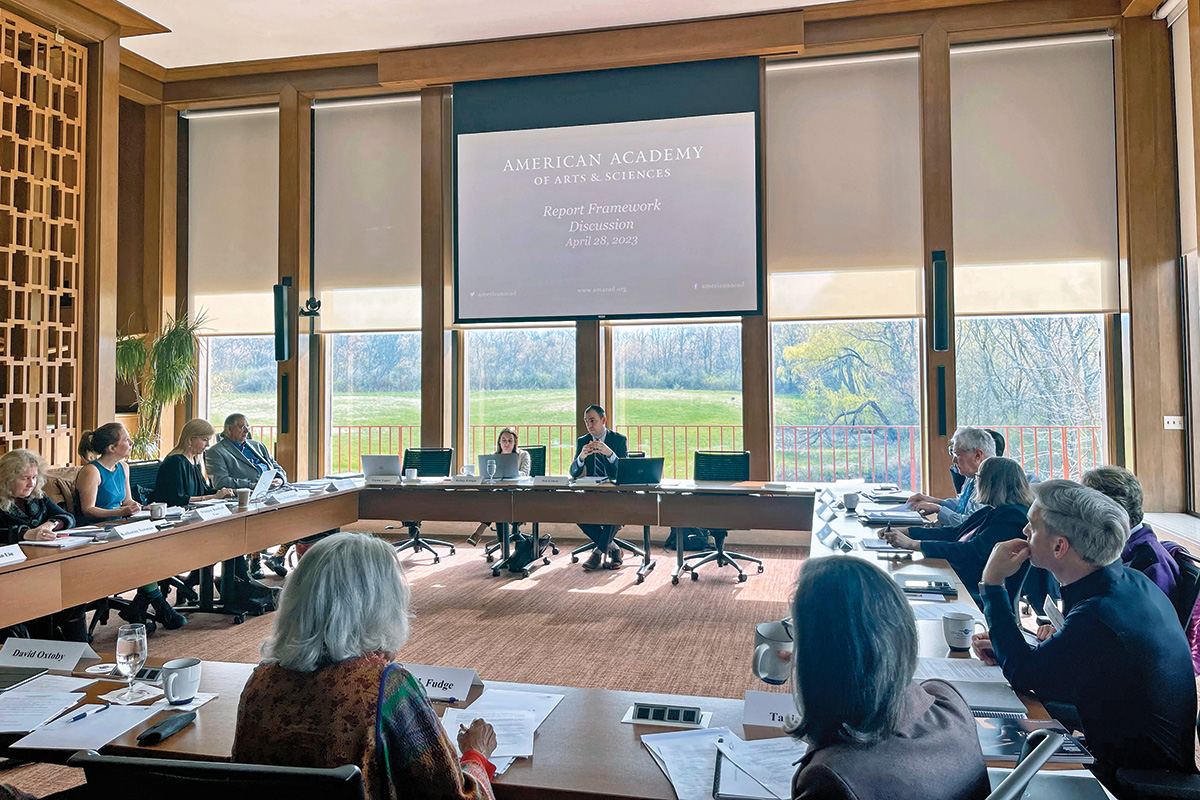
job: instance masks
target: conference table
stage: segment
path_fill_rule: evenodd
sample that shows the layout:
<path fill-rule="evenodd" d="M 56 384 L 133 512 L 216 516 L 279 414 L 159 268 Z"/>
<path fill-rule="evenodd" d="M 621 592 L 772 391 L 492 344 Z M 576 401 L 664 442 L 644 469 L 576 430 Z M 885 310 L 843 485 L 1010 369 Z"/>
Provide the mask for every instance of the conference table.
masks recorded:
<path fill-rule="evenodd" d="M 232 551 L 247 552 L 358 519 L 410 519 L 592 522 L 740 528 L 777 526 L 786 530 L 813 530 L 811 558 L 836 554 L 830 531 L 847 539 L 877 535 L 853 518 L 831 510 L 810 487 L 772 493 L 755 484 L 679 484 L 660 487 L 589 487 L 584 491 L 532 490 L 498 487 L 471 490 L 424 485 L 394 489 L 358 488 L 322 494 L 281 506 L 258 507 L 212 522 L 188 524 L 137 539 L 97 546 L 95 552 L 32 554 L 28 562 L 0 569 L 0 597 L 6 598 L 0 624 L 31 613 L 8 610 L 13 573 L 46 573 L 46 584 L 59 587 L 61 602 L 68 605 L 97 589 L 106 592 L 160 578 L 168 564 L 172 573 L 229 557 Z M 640 743 L 643 734 L 670 730 L 655 726 L 622 724 L 620 719 L 635 701 L 695 705 L 713 713 L 712 726 L 726 726 L 747 740 L 782 735 L 781 729 L 742 726 L 742 699 L 671 695 L 486 681 L 487 687 L 561 693 L 565 698 L 538 730 L 533 758 L 518 759 L 495 783 L 496 797 L 541 800 L 620 797 L 673 800 L 672 785 Z M 227 762 L 231 757 L 239 696 L 255 665 L 205 662 L 200 690 L 219 696 L 199 709 L 194 725 L 155 747 L 137 747 L 136 735 L 160 719 L 162 714 L 108 744 L 102 753 Z M 873 553 L 855 550 L 853 556 L 874 560 L 890 572 L 942 575 L 957 584 L 960 602 L 971 603 L 970 596 L 946 563 L 916 554 L 912 563 L 883 562 Z M 920 656 L 948 656 L 939 620 L 919 620 Z M 0 754 L 61 764 L 71 754 L 63 751 L 17 751 L 7 748 L 18 736 L 0 737 Z M 1049 718 L 1040 703 L 1023 697 L 1032 719 Z M 110 691 L 116 684 L 104 680 L 87 689 L 89 698 Z M 45 613 L 46 604 L 27 598 L 19 608 Z M 477 687 L 457 706 L 468 706 L 482 689 Z M 70 579 L 87 580 L 88 590 L 67 584 Z M 103 573 L 119 568 L 129 576 L 119 579 Z M 804 519 L 795 518 L 797 509 L 807 509 Z M 85 562 L 96 568 L 86 575 Z M 25 577 L 27 587 L 40 585 Z"/>

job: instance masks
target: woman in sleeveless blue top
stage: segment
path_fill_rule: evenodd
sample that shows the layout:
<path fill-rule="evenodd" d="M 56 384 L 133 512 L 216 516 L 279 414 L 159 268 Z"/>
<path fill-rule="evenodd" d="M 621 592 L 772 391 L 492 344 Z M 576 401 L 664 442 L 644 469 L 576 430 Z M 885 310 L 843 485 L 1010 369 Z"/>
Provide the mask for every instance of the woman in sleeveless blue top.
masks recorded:
<path fill-rule="evenodd" d="M 84 518 L 90 522 L 102 522 L 130 517 L 141 510 L 140 504 L 132 497 L 128 472 L 123 462 L 132 452 L 132 440 L 124 426 L 114 422 L 102 426 L 94 431 L 85 432 L 81 439 L 79 451 L 83 457 L 98 456 L 80 470 L 76 483 L 80 509 Z M 175 610 L 166 599 L 156 582 L 140 588 L 129 607 L 118 612 L 121 617 L 130 622 L 146 624 L 148 634 L 154 630 L 155 622 L 147 616 L 148 607 L 153 606 L 159 621 L 169 630 L 184 626 L 187 620 Z"/>

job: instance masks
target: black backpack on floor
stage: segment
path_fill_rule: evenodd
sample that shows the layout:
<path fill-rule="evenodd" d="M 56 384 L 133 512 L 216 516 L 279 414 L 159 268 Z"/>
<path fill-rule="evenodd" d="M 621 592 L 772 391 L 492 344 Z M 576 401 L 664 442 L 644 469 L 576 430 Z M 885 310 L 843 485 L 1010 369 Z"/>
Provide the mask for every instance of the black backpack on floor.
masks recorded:
<path fill-rule="evenodd" d="M 704 529 L 691 527 L 672 527 L 664 545 L 664 549 L 672 551 L 676 550 L 676 536 L 684 535 L 684 551 L 701 551 L 709 549 L 711 545 L 708 531 Z"/>

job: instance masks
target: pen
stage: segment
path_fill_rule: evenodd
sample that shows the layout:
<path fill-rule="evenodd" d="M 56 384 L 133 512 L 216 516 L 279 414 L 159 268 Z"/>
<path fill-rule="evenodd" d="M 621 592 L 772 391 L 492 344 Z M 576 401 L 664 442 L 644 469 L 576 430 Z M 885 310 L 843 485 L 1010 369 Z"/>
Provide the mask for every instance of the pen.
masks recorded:
<path fill-rule="evenodd" d="M 93 711 L 84 711 L 72 717 L 68 722 L 76 722 L 81 720 L 90 715 L 100 713 L 108 709 L 111 704 L 105 704 L 100 708 Z"/>

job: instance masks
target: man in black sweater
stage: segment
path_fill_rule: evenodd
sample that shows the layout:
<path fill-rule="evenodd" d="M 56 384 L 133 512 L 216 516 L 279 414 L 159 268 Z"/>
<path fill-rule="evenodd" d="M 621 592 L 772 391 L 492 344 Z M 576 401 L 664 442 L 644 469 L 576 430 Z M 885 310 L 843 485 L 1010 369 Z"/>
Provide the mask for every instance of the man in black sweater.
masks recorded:
<path fill-rule="evenodd" d="M 1073 705 L 1077 710 L 1087 745 L 1096 759 L 1095 773 L 1113 789 L 1115 769 L 1128 767 L 1195 773 L 1193 741 L 1196 729 L 1196 691 L 1188 643 L 1177 616 L 1165 594 L 1143 574 L 1123 566 L 1120 556 L 1129 531 L 1127 512 L 1108 497 L 1070 481 L 1056 480 L 1036 485 L 1025 539 L 998 543 L 985 566 L 980 590 L 990 630 L 987 637 L 977 637 L 976 650 L 984 660 L 997 662 L 1016 691 L 1033 691 L 1041 700 Z M 1021 634 L 1004 582 L 1027 559 L 1052 573 L 1061 585 L 1065 622 L 1057 633 L 1035 646 L 1029 645 Z"/>
<path fill-rule="evenodd" d="M 615 478 L 618 459 L 627 457 L 628 453 L 626 436 L 606 428 L 607 421 L 604 409 L 598 405 L 591 405 L 585 411 L 583 420 L 588 433 L 578 438 L 575 457 L 568 470 L 572 479 L 583 476 Z M 580 528 L 596 545 L 583 567 L 586 571 L 598 569 L 603 565 L 603 558 L 607 554 L 609 567 L 615 569 L 621 567 L 622 559 L 619 547 L 612 543 L 619 526 L 608 524 L 580 524 Z"/>

